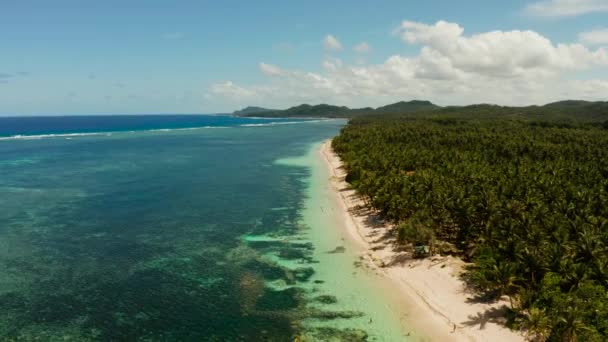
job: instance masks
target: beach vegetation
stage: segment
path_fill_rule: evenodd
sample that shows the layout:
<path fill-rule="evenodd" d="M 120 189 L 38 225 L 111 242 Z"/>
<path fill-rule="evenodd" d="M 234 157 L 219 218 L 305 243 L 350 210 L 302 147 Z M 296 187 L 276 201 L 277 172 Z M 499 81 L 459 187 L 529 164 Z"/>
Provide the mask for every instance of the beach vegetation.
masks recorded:
<path fill-rule="evenodd" d="M 531 110 L 485 105 L 450 108 L 419 114 L 368 116 L 352 120 L 333 141 L 333 148 L 343 161 L 348 174 L 347 180 L 382 217 L 393 223 L 400 241 L 417 245 L 449 245 L 451 252 L 471 263 L 464 277 L 472 288 L 495 299 L 508 298 L 515 317 L 513 327 L 525 328 L 531 339 L 542 341 L 604 341 L 608 339 L 608 135 L 605 117 L 606 103 L 562 102 Z"/>

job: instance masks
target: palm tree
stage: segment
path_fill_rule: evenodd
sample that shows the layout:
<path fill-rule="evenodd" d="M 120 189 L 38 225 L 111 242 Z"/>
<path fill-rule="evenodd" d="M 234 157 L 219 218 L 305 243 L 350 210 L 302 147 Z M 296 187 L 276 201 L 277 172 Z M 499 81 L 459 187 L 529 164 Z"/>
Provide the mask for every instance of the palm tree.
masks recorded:
<path fill-rule="evenodd" d="M 553 325 L 551 319 L 544 310 L 534 307 L 529 309 L 527 314 L 524 319 L 522 326 L 526 330 L 526 334 L 531 341 L 537 342 L 545 341 L 548 337 L 552 329 Z"/>

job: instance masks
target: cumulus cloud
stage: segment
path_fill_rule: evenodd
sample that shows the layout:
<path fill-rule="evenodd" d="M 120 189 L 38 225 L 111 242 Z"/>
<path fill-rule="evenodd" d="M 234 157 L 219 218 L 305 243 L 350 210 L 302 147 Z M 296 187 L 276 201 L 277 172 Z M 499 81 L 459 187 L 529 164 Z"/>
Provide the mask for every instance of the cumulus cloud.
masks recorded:
<path fill-rule="evenodd" d="M 325 37 L 323 41 L 323 44 L 326 50 L 331 51 L 337 51 L 342 50 L 342 45 L 339 40 L 332 35 L 330 34 Z"/>
<path fill-rule="evenodd" d="M 608 1 L 604 0 L 545 0 L 530 4 L 526 7 L 525 11 L 529 14 L 538 16 L 553 17 L 576 16 L 596 12 L 608 12 Z"/>
<path fill-rule="evenodd" d="M 579 40 L 583 43 L 589 45 L 608 45 L 608 28 L 604 28 L 602 29 L 598 29 L 581 33 L 579 36 Z"/>
<path fill-rule="evenodd" d="M 260 70 L 265 74 L 271 76 L 277 76 L 282 74 L 283 73 L 282 69 L 274 65 L 268 64 L 262 62 L 259 65 Z"/>
<path fill-rule="evenodd" d="M 512 77 L 531 72 L 545 74 L 567 69 L 584 69 L 595 64 L 608 64 L 608 52 L 604 50 L 591 51 L 580 44 L 559 44 L 555 45 L 548 39 L 533 31 L 495 31 L 468 36 L 464 36 L 464 29 L 458 24 L 440 21 L 433 25 L 406 21 L 401 25 L 401 36 L 404 41 L 410 44 L 423 44 L 422 54 L 425 61 L 435 63 L 435 70 L 440 68 L 497 77 Z"/>
<path fill-rule="evenodd" d="M 243 87 L 227 82 L 216 85 L 216 93 L 231 95 L 229 99 L 256 96 L 256 100 L 286 106 L 307 102 L 317 103 L 326 102 L 356 106 L 380 105 L 393 101 L 408 99 L 427 99 L 442 104 L 465 104 L 485 102 L 509 105 L 539 104 L 566 98 L 606 99 L 608 80 L 571 80 L 578 70 L 591 70 L 608 67 L 608 53 L 605 48 L 590 49 L 580 44 L 567 44 L 555 43 L 533 31 L 492 31 L 468 36 L 460 25 L 443 21 L 432 24 L 405 21 L 397 31 L 405 44 L 421 47 L 415 55 L 392 55 L 381 64 L 349 65 L 336 58 L 328 58 L 322 62 L 322 72 L 309 72 L 298 70 L 288 70 L 262 63 L 259 69 L 271 78 L 265 84 Z"/>
<path fill-rule="evenodd" d="M 585 99 L 596 100 L 598 99 L 606 101 L 606 94 L 608 94 L 608 81 L 606 80 L 592 79 L 594 80 L 579 81 L 575 81 L 570 84 L 571 90 L 575 91 L 579 94 L 580 98 Z"/>
<path fill-rule="evenodd" d="M 367 42 L 361 42 L 353 47 L 353 50 L 358 53 L 367 53 L 371 51 L 371 49 Z"/>

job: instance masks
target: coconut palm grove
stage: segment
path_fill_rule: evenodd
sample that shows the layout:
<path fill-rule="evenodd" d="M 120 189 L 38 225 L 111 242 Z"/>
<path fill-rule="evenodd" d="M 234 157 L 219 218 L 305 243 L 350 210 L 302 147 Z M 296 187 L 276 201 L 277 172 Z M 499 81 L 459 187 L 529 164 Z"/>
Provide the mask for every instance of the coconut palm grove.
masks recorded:
<path fill-rule="evenodd" d="M 352 119 L 333 142 L 333 147 L 345 163 L 348 174 L 347 181 L 386 219 L 395 224 L 395 233 L 404 244 L 429 247 L 433 252 L 458 255 L 470 262 L 464 276 L 482 300 L 509 299 L 508 323 L 511 328 L 527 330 L 530 339 L 556 341 L 604 341 L 608 339 L 608 121 L 607 103 L 562 102 L 540 107 L 514 108 L 482 105 L 403 114 L 367 116 Z"/>

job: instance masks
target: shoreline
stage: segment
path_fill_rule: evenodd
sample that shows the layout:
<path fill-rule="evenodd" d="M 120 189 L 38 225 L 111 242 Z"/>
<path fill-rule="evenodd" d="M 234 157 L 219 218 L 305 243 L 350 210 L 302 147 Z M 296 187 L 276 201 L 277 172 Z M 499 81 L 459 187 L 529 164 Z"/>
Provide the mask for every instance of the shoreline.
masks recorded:
<path fill-rule="evenodd" d="M 381 220 L 368 208 L 364 206 L 362 201 L 344 180 L 345 176 L 341 161 L 331 148 L 331 139 L 322 143 L 319 154 L 330 174 L 329 182 L 342 212 L 343 222 L 342 226 L 351 237 L 363 248 L 362 257 L 369 265 L 394 284 L 394 295 L 403 297 L 408 307 L 408 325 L 414 328 L 417 336 L 424 336 L 434 341 L 526 341 L 522 335 L 501 325 L 500 310 L 507 304 L 505 300 L 490 304 L 473 301 L 474 295 L 467 292 L 464 282 L 458 278 L 464 264 L 459 258 L 434 256 L 424 259 L 412 259 L 409 254 L 400 249 L 388 225 Z"/>
<path fill-rule="evenodd" d="M 302 320 L 299 338 L 303 341 L 361 341 L 361 336 L 367 336 L 369 341 L 419 341 L 408 323 L 409 319 L 407 309 L 410 305 L 394 291 L 395 285 L 360 257 L 367 250 L 344 229 L 340 228 L 344 221 L 340 204 L 329 181 L 330 172 L 319 155 L 321 141 L 311 144 L 305 155 L 281 159 L 276 162 L 283 164 L 304 167 L 310 170 L 302 210 L 298 219 L 302 228 L 298 237 L 288 234 L 288 239 L 298 239 L 313 246 L 311 257 L 315 262 L 309 266 L 315 270 L 310 280 L 299 285 L 308 293 L 306 303 L 307 309 L 317 309 L 331 313 L 342 313 L 346 315 L 341 319 L 328 319 L 309 317 Z M 295 270 L 304 265 L 296 261 L 279 260 L 279 264 Z M 317 301 L 319 295 L 329 295 L 335 299 L 333 303 L 324 303 Z M 335 331 L 325 336 L 319 328 Z"/>

